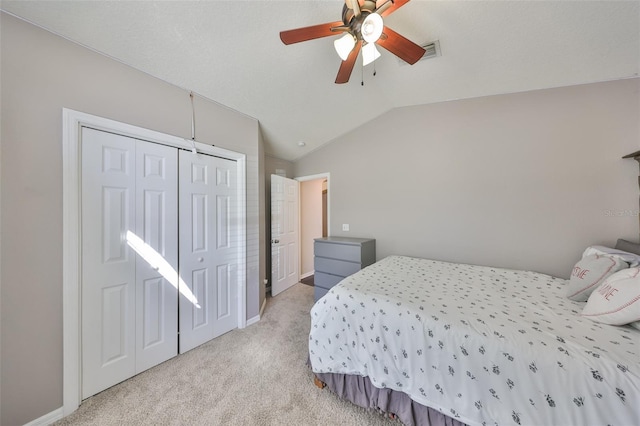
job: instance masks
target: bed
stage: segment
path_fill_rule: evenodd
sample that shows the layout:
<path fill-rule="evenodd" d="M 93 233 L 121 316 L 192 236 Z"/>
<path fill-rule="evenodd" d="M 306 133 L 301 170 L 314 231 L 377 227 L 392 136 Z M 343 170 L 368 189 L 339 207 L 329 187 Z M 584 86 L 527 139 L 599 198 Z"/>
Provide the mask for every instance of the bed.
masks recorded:
<path fill-rule="evenodd" d="M 309 364 L 317 380 L 356 404 L 395 414 L 404 424 L 489 425 L 640 425 L 640 331 L 628 326 L 614 326 L 598 323 L 580 315 L 584 304 L 565 298 L 567 281 L 539 273 L 460 264 L 400 256 L 390 256 L 344 279 L 312 307 L 309 341 Z"/>

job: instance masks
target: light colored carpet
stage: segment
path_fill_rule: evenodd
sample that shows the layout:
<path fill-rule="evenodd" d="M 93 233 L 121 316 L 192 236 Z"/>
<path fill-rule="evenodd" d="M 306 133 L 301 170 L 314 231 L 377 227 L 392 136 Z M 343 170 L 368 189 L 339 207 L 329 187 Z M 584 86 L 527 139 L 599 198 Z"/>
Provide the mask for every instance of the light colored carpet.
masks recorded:
<path fill-rule="evenodd" d="M 319 389 L 313 383 L 313 376 L 306 365 L 308 336 L 310 325 L 309 311 L 313 303 L 313 287 L 298 284 L 274 298 L 268 298 L 264 314 L 259 322 L 242 330 L 235 330 L 153 368 L 86 400 L 76 412 L 56 423 L 56 425 L 322 425 L 400 425 L 374 411 L 363 409 L 339 398 L 327 389 Z"/>

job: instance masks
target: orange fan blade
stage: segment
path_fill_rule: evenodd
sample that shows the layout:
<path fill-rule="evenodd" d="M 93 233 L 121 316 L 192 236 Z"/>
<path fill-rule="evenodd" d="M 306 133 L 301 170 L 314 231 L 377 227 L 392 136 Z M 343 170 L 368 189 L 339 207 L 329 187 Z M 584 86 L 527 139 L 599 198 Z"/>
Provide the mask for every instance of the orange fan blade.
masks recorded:
<path fill-rule="evenodd" d="M 362 43 L 360 40 L 354 47 L 350 53 L 347 59 L 341 63 L 335 82 L 337 84 L 342 84 L 348 82 L 353 69 L 360 50 Z"/>
<path fill-rule="evenodd" d="M 410 1 L 411 0 L 393 0 L 393 4 L 389 7 L 385 6 L 385 9 L 380 12 L 381 17 L 387 16 Z M 378 0 L 376 3 L 376 9 L 380 8 L 383 4 L 384 4 L 389 0 Z"/>
<path fill-rule="evenodd" d="M 376 43 L 408 63 L 413 65 L 416 62 L 425 54 L 425 49 L 385 26 L 383 32 L 386 37 L 381 37 Z"/>
<path fill-rule="evenodd" d="M 344 25 L 342 21 L 337 21 L 313 26 L 294 29 L 280 32 L 280 38 L 285 45 L 306 41 L 338 34 L 341 31 L 345 31 L 342 29 L 331 29 L 335 27 L 343 27 Z"/>

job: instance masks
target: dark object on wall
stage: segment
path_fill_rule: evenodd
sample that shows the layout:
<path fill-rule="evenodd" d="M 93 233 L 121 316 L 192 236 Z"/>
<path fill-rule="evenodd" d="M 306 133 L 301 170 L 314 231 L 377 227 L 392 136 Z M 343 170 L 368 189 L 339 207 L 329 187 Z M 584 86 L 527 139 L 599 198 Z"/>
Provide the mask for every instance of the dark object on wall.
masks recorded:
<path fill-rule="evenodd" d="M 616 244 L 615 249 L 624 251 L 635 254 L 640 255 L 640 244 L 635 243 L 622 239 L 618 239 Z"/>
<path fill-rule="evenodd" d="M 636 160 L 640 165 L 640 151 L 637 151 L 630 154 L 626 155 L 621 158 L 625 159 L 628 158 L 632 158 Z M 638 178 L 638 183 L 640 188 L 640 175 Z M 639 223 L 639 232 L 640 230 L 640 222 Z M 640 221 L 640 216 L 639 215 L 639 219 Z M 640 205 L 640 201 L 639 199 L 639 203 Z M 627 251 L 629 250 L 624 250 Z"/>

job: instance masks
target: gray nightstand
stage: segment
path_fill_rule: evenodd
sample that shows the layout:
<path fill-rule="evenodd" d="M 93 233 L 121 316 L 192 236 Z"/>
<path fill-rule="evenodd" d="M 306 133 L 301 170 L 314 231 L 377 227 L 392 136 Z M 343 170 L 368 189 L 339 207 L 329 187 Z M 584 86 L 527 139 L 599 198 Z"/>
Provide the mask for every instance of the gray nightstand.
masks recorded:
<path fill-rule="evenodd" d="M 344 237 L 328 237 L 314 239 L 314 290 L 315 302 L 327 293 L 329 289 L 346 277 L 375 262 L 375 239 L 354 238 Z"/>

